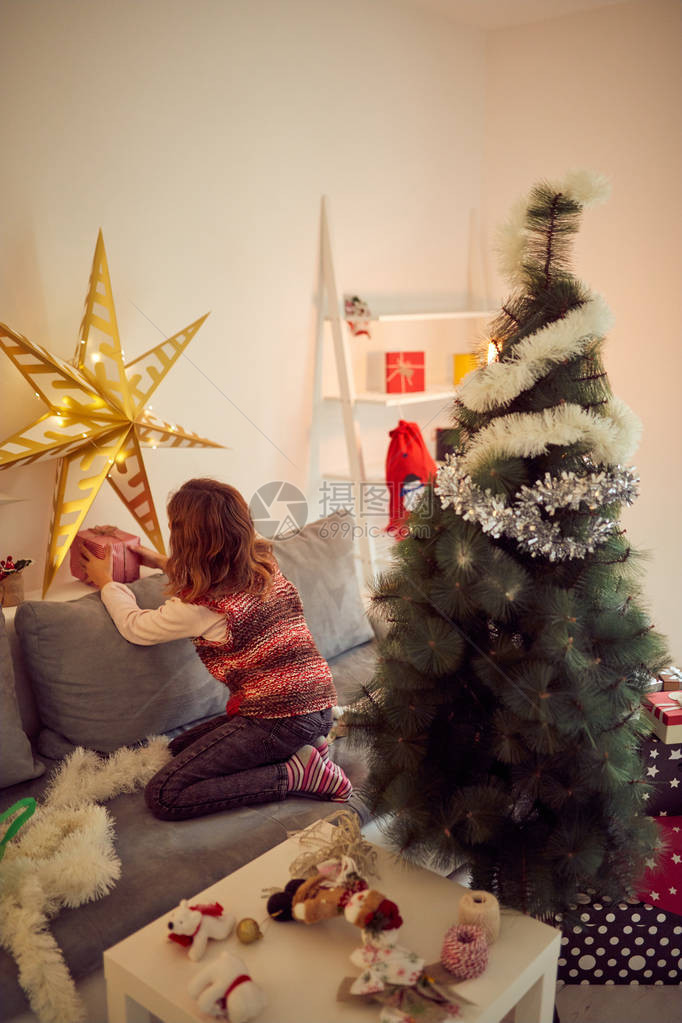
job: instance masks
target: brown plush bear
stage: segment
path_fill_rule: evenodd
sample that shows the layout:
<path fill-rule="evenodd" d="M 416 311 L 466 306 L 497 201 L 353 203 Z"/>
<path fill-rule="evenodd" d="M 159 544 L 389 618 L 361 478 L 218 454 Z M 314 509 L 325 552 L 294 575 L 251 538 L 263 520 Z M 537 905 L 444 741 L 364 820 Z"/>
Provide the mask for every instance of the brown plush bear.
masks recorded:
<path fill-rule="evenodd" d="M 293 919 L 309 924 L 332 918 L 341 914 L 352 895 L 367 888 L 367 883 L 357 875 L 351 875 L 341 884 L 336 884 L 324 875 L 319 873 L 300 884 L 292 899 L 292 915 Z"/>
<path fill-rule="evenodd" d="M 295 920 L 309 925 L 345 914 L 346 919 L 368 933 L 388 932 L 400 928 L 402 921 L 397 906 L 380 892 L 369 888 L 368 884 L 357 872 L 352 860 L 344 858 L 340 861 L 329 861 L 321 865 L 314 876 L 305 880 L 296 878 L 287 884 L 285 890 L 271 894 L 267 904 L 267 911 L 272 918 L 280 921 Z"/>

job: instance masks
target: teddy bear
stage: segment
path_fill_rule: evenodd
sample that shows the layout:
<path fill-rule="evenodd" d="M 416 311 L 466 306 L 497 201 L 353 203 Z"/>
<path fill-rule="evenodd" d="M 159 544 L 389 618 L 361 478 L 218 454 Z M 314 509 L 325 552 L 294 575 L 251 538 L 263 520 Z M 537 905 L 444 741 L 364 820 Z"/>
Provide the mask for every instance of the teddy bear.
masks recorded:
<path fill-rule="evenodd" d="M 273 893 L 268 900 L 267 911 L 272 918 L 281 921 L 296 920 L 307 924 L 311 924 L 341 915 L 346 902 L 352 893 L 368 887 L 367 882 L 358 875 L 354 861 L 349 857 L 343 857 L 339 860 L 331 860 L 319 864 L 317 871 L 312 877 L 305 879 L 300 878 L 291 880 L 282 891 Z"/>
<path fill-rule="evenodd" d="M 323 874 L 319 873 L 305 881 L 294 891 L 292 902 L 292 918 L 307 924 L 311 924 L 340 915 L 352 894 L 367 888 L 367 882 L 355 874 L 348 875 L 341 884 L 335 883 Z"/>
<path fill-rule="evenodd" d="M 191 980 L 188 986 L 188 993 L 197 1003 L 200 1010 L 210 1016 L 217 1017 L 227 1017 L 230 1023 L 246 1023 L 260 1013 L 268 1002 L 262 988 L 255 984 L 248 974 L 244 962 L 238 957 L 229 952 L 223 952 L 220 956 L 201 969 Z"/>
<path fill-rule="evenodd" d="M 289 882 L 283 892 L 277 892 L 270 896 L 267 906 L 268 913 L 274 919 L 282 921 L 294 919 L 309 925 L 344 914 L 349 922 L 354 923 L 365 931 L 378 932 L 400 928 L 402 921 L 397 906 L 381 893 L 369 888 L 368 884 L 357 872 L 352 860 L 345 858 L 341 862 L 321 864 L 316 874 L 306 880 L 296 879 Z"/>
<path fill-rule="evenodd" d="M 221 940 L 230 935 L 235 923 L 235 916 L 231 914 L 224 914 L 221 903 L 189 905 L 187 900 L 182 899 L 179 904 L 172 912 L 167 925 L 170 932 L 168 939 L 188 948 L 188 957 L 193 961 L 198 961 L 204 954 L 209 938 Z"/>

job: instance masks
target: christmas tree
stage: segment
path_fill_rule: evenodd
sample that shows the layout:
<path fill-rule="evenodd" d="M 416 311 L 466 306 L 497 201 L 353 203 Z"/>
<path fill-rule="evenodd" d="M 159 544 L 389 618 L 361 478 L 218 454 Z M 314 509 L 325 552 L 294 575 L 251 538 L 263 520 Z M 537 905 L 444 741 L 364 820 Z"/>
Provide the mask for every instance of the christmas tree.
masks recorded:
<path fill-rule="evenodd" d="M 370 612 L 387 623 L 375 674 L 346 715 L 351 743 L 366 746 L 370 765 L 365 795 L 394 846 L 409 858 L 447 865 L 470 863 L 473 887 L 495 893 L 503 903 L 539 916 L 566 911 L 584 891 L 619 899 L 630 892 L 657 842 L 654 822 L 645 816 L 647 788 L 638 749 L 645 727 L 637 711 L 650 679 L 666 662 L 665 643 L 654 630 L 639 597 L 638 558 L 619 523 L 620 506 L 633 502 L 638 483 L 634 468 L 625 466 L 639 439 L 639 423 L 610 389 L 600 354 L 612 319 L 604 301 L 571 274 L 568 250 L 584 207 L 608 196 L 608 184 L 600 177 L 577 171 L 560 184 L 539 183 L 514 211 L 503 233 L 502 260 L 513 289 L 492 327 L 491 357 L 463 380 L 454 404 L 453 423 L 458 445 L 407 521 L 407 535 L 396 544 L 393 565 L 374 585 Z"/>

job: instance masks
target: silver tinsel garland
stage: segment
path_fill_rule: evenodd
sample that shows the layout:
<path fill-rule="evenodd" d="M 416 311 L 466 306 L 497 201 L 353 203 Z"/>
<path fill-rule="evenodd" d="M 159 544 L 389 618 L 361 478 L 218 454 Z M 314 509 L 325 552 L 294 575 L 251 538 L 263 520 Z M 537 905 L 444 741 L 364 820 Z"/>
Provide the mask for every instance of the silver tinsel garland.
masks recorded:
<path fill-rule="evenodd" d="M 600 506 L 622 503 L 632 504 L 637 494 L 639 480 L 635 468 L 620 465 L 598 471 L 592 469 L 583 476 L 567 470 L 556 476 L 547 473 L 532 486 L 523 485 L 509 504 L 504 496 L 479 488 L 461 468 L 463 456 L 451 453 L 439 471 L 434 489 L 444 507 L 451 506 L 464 520 L 478 523 L 484 532 L 496 538 L 504 535 L 514 540 L 521 550 L 535 557 L 542 556 L 554 561 L 581 558 L 590 553 L 618 529 L 618 522 L 596 514 L 586 522 L 580 539 L 563 535 L 559 522 L 546 519 L 542 512 L 552 517 L 559 509 L 596 511 Z"/>

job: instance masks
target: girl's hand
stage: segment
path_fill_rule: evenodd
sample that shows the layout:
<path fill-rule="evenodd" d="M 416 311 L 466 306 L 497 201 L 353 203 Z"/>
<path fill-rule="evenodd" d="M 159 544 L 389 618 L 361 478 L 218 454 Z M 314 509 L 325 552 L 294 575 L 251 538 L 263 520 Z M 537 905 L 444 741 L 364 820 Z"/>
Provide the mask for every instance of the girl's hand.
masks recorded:
<path fill-rule="evenodd" d="M 112 574 L 112 552 L 111 547 L 107 544 L 103 558 L 100 558 L 94 554 L 82 543 L 80 546 L 80 561 L 88 580 L 100 589 L 108 583 L 113 581 Z"/>
<path fill-rule="evenodd" d="M 166 555 L 164 555 L 153 549 L 139 545 L 135 550 L 139 557 L 143 566 L 160 569 L 165 572 L 168 559 Z"/>

